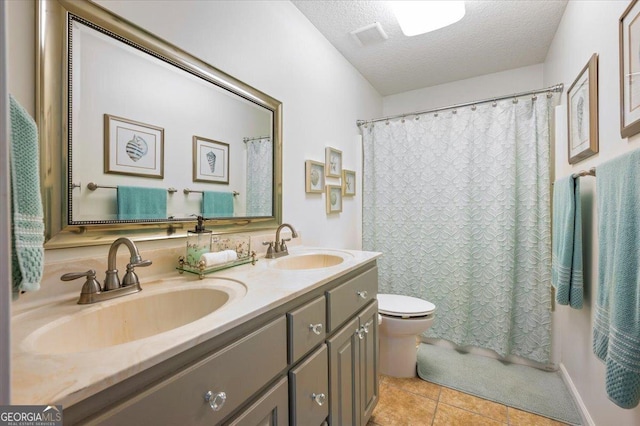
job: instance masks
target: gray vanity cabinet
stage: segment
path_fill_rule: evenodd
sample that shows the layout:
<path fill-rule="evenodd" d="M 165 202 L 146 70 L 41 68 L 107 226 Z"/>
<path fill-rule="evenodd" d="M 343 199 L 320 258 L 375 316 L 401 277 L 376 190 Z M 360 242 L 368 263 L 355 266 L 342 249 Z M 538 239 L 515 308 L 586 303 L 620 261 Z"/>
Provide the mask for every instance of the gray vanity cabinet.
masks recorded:
<path fill-rule="evenodd" d="M 378 400 L 378 336 L 377 303 L 375 300 L 331 337 L 327 341 L 329 352 L 330 384 L 330 411 L 329 424 L 334 425 L 365 425 L 368 421 Z"/>
<path fill-rule="evenodd" d="M 289 426 L 289 388 L 288 379 L 285 377 L 267 391 L 253 404 L 249 407 L 239 416 L 231 422 L 225 424 L 229 426 Z"/>
<path fill-rule="evenodd" d="M 329 413 L 329 408 L 328 396 L 329 392 L 328 375 L 328 363 L 327 348 L 326 344 L 322 344 L 321 347 L 308 357 L 296 367 L 291 370 L 289 374 L 290 384 L 291 420 L 291 425 L 319 426 L 324 422 Z"/>

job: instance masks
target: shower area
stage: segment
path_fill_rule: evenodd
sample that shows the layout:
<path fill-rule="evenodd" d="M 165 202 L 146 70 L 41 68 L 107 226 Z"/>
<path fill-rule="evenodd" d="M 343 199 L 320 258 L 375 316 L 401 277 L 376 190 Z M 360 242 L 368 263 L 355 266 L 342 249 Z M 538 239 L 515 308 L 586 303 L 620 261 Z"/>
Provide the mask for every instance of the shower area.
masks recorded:
<path fill-rule="evenodd" d="M 268 136 L 260 136 L 251 138 L 247 137 L 243 139 L 246 149 L 246 180 L 247 184 L 246 211 L 246 215 L 251 217 L 272 216 L 273 200 L 272 201 L 273 152 L 272 139 Z"/>
<path fill-rule="evenodd" d="M 512 355 L 549 365 L 551 356 L 551 306 L 550 117 L 562 90 L 560 85 L 538 91 L 378 120 L 359 122 L 363 137 L 364 162 L 363 171 L 363 249 L 384 252 L 378 263 L 380 293 L 391 293 L 417 297 L 432 302 L 436 307 L 435 322 L 423 337 L 449 341 L 460 347 L 469 346 L 493 350 L 503 358 Z"/>

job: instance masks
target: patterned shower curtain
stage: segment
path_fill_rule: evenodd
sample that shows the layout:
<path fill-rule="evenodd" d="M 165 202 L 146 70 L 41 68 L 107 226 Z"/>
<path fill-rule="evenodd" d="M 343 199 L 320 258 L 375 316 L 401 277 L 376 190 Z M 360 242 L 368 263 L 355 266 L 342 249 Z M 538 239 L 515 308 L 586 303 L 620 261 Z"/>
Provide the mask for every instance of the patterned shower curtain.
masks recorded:
<path fill-rule="evenodd" d="M 493 350 L 502 356 L 516 355 L 544 363 L 550 362 L 550 277 L 551 261 L 550 238 L 550 156 L 549 117 L 556 97 L 539 96 L 535 99 L 506 100 L 466 108 L 371 124 L 364 128 L 363 248 L 385 253 L 379 261 L 380 292 L 410 295 L 431 301 L 437 307 L 435 323 L 425 336 L 445 339 L 461 346 L 470 345 Z"/>
<path fill-rule="evenodd" d="M 273 163 L 273 151 L 271 138 L 266 137 L 258 139 L 250 140 L 246 142 L 247 156 L 247 181 L 246 216 L 273 216 L 273 211 L 272 199 L 273 193 L 272 189 Z"/>

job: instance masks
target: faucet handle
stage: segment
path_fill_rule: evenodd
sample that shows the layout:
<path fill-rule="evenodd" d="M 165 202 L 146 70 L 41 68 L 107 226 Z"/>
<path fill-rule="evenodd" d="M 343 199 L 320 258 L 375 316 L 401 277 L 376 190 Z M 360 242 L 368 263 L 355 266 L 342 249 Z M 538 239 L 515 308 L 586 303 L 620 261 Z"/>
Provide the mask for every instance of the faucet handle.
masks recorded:
<path fill-rule="evenodd" d="M 286 247 L 286 242 L 291 241 L 291 238 L 282 238 L 281 240 L 280 247 L 280 251 L 283 252 L 287 252 L 288 250 L 287 245 Z"/>
<path fill-rule="evenodd" d="M 274 256 L 274 246 L 273 248 L 274 242 L 272 241 L 266 241 L 261 243 L 264 244 L 262 245 L 268 246 L 267 251 L 265 257 L 268 258 L 273 258 Z"/>
<path fill-rule="evenodd" d="M 85 277 L 87 278 L 81 290 L 81 294 L 87 294 L 98 293 L 102 291 L 101 287 L 99 283 L 96 279 L 96 271 L 91 269 L 85 272 L 78 272 L 66 273 L 59 278 L 63 281 L 71 281 L 80 278 Z"/>

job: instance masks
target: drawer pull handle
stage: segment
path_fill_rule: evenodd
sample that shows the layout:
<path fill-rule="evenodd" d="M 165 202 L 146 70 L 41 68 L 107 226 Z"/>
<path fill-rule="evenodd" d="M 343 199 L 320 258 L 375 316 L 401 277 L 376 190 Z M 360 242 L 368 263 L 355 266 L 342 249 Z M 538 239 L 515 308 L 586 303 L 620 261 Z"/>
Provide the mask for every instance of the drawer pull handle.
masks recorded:
<path fill-rule="evenodd" d="M 312 393 L 311 398 L 320 406 L 321 406 L 325 403 L 326 399 L 326 395 L 323 393 L 318 394 Z"/>
<path fill-rule="evenodd" d="M 368 295 L 367 291 L 357 291 L 356 293 L 360 298 L 365 299 L 367 298 L 367 293 Z"/>
<path fill-rule="evenodd" d="M 317 324 L 310 324 L 309 326 L 309 330 L 311 330 L 314 334 L 319 335 L 321 335 L 323 328 L 322 322 Z"/>
<path fill-rule="evenodd" d="M 209 403 L 210 406 L 213 411 L 217 411 L 221 410 L 226 401 L 227 396 L 225 392 L 220 392 L 214 393 L 209 391 L 204 395 L 205 400 Z"/>

